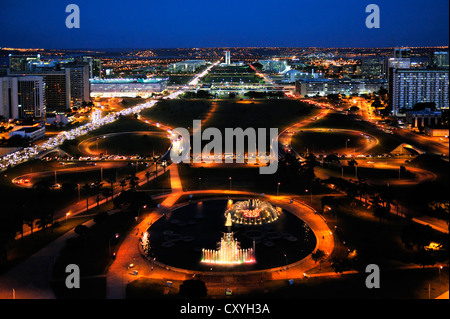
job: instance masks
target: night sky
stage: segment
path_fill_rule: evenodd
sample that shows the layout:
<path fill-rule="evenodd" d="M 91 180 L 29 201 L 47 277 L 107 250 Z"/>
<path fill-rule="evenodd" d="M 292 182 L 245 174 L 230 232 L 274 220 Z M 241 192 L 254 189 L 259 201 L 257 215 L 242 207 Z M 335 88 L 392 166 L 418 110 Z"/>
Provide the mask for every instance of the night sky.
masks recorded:
<path fill-rule="evenodd" d="M 249 47 L 253 46 L 308 47 L 371 47 L 448 45 L 449 31 L 449 0 L 443 0 L 341 0 L 306 1 L 302 0 L 166 0 L 94 0 L 0 0 L 0 47 L 53 48 L 162 48 L 189 47 Z M 368 29 L 365 25 L 365 7 L 372 2 L 380 6 L 381 29 Z M 68 29 L 65 25 L 66 16 L 65 7 L 73 2 L 80 7 L 81 29 Z"/>

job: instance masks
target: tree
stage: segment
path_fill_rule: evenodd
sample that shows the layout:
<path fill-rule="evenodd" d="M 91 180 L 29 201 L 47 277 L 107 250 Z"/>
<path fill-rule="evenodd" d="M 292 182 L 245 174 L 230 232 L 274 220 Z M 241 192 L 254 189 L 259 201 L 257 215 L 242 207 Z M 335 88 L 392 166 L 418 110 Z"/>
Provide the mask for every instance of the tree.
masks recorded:
<path fill-rule="evenodd" d="M 436 259 L 432 252 L 425 250 L 427 249 L 422 248 L 415 254 L 414 259 L 414 263 L 415 263 L 422 266 L 423 268 L 427 265 L 433 265 L 436 263 Z"/>
<path fill-rule="evenodd" d="M 31 207 L 25 212 L 24 217 L 24 223 L 30 227 L 31 235 L 34 235 L 33 231 L 36 218 L 35 212 Z"/>
<path fill-rule="evenodd" d="M 327 155 L 324 159 L 324 162 L 326 162 L 333 165 L 339 165 L 340 163 L 339 157 L 337 155 L 333 154 L 331 154 Z"/>
<path fill-rule="evenodd" d="M 342 272 L 350 269 L 350 263 L 348 259 L 349 258 L 340 258 L 334 257 L 331 261 L 331 266 L 336 273 L 344 273 Z"/>
<path fill-rule="evenodd" d="M 421 249 L 432 241 L 433 241 L 433 232 L 432 228 L 428 225 L 423 225 L 415 223 L 411 223 L 403 227 L 400 237 L 404 245 L 409 248 L 415 248 Z"/>
<path fill-rule="evenodd" d="M 114 193 L 114 183 L 116 182 L 116 178 L 114 177 L 109 177 L 105 180 L 110 184 L 111 190 L 111 199 L 113 199 Z"/>
<path fill-rule="evenodd" d="M 122 186 L 122 192 L 123 192 L 125 187 L 127 186 L 126 180 L 125 179 L 121 179 L 119 183 L 120 185 L 121 188 Z"/>
<path fill-rule="evenodd" d="M 323 196 L 321 199 L 322 209 L 326 208 L 324 207 L 327 206 L 331 206 L 335 204 L 335 198 L 334 196 L 326 195 L 328 196 Z"/>
<path fill-rule="evenodd" d="M 127 177 L 127 178 L 129 181 L 129 185 L 132 191 L 136 191 L 135 190 L 138 185 L 139 178 L 138 178 L 134 172 Z"/>
<path fill-rule="evenodd" d="M 149 179 L 151 175 L 152 174 L 148 171 L 146 171 L 145 176 L 147 181 L 147 185 L 149 183 Z"/>
<path fill-rule="evenodd" d="M 348 166 L 353 167 L 358 165 L 357 161 L 354 159 L 352 159 L 348 161 L 347 160 Z"/>
<path fill-rule="evenodd" d="M 374 213 L 373 211 L 374 216 L 379 218 L 380 224 L 388 215 L 390 210 L 390 206 L 389 208 L 382 206 L 379 205 L 374 208 Z"/>
<path fill-rule="evenodd" d="M 81 236 L 87 235 L 89 232 L 89 227 L 88 227 L 84 225 L 79 225 L 75 227 L 74 230 L 75 233 Z"/>
<path fill-rule="evenodd" d="M 388 90 L 382 86 L 381 86 L 379 91 L 376 93 L 380 96 L 384 96 L 388 94 Z"/>
<path fill-rule="evenodd" d="M 180 286 L 179 294 L 184 297 L 187 298 L 196 299 L 204 297 L 208 296 L 207 295 L 207 290 L 206 286 L 204 282 L 198 279 L 192 279 L 188 280 L 185 280 Z"/>
<path fill-rule="evenodd" d="M 141 208 L 144 206 L 151 207 L 155 207 L 156 205 L 149 195 L 143 192 L 136 192 L 130 190 L 119 193 L 121 194 L 116 197 L 113 201 L 115 207 L 123 211 L 133 211 L 137 212 Z"/>
<path fill-rule="evenodd" d="M 383 103 L 382 105 L 381 101 L 379 97 L 376 97 L 374 101 L 371 105 L 371 106 L 375 108 L 379 108 L 383 107 Z"/>
<path fill-rule="evenodd" d="M 316 250 L 316 251 L 311 254 L 311 256 L 315 263 L 319 262 L 320 269 L 321 269 L 321 265 L 324 261 L 325 257 L 326 257 L 325 252 L 319 249 Z"/>
<path fill-rule="evenodd" d="M 91 186 L 92 192 L 96 195 L 97 209 L 99 209 L 100 193 L 101 189 L 103 185 L 104 184 L 100 181 L 95 181 Z"/>
<path fill-rule="evenodd" d="M 88 212 L 89 208 L 89 197 L 92 191 L 92 188 L 90 184 L 88 183 L 87 183 L 83 185 L 82 188 L 85 194 L 86 198 L 86 212 Z"/>
<path fill-rule="evenodd" d="M 50 223 L 50 226 L 53 222 L 54 215 L 54 211 L 52 209 L 46 208 L 42 208 L 44 209 L 40 209 L 38 213 L 38 217 L 37 226 L 41 228 L 43 230 L 45 230 Z"/>

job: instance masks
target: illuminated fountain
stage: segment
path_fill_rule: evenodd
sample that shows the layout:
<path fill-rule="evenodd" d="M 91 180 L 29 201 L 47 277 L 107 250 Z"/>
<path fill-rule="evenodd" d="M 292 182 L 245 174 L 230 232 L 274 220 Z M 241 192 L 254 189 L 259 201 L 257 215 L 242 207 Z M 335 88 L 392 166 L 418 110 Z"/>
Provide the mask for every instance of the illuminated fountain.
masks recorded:
<path fill-rule="evenodd" d="M 207 249 L 202 249 L 202 257 L 201 262 L 211 264 L 230 265 L 234 265 L 246 263 L 254 263 L 255 261 L 254 248 L 244 249 L 240 249 L 240 244 L 233 236 L 233 232 L 230 232 L 230 228 L 232 224 L 231 214 L 228 212 L 225 225 L 228 229 L 228 232 L 224 234 L 219 243 L 217 244 L 218 246 L 217 250 Z"/>
<path fill-rule="evenodd" d="M 228 209 L 225 213 L 226 216 L 230 215 L 232 222 L 239 224 L 248 225 L 259 225 L 271 223 L 277 220 L 281 212 L 281 209 L 275 207 L 266 201 L 262 201 L 258 199 L 248 199 L 250 200 L 236 202 L 236 203 L 232 205 L 228 205 Z"/>
<path fill-rule="evenodd" d="M 233 237 L 233 233 L 225 233 L 221 239 L 221 240 L 218 244 L 218 250 L 206 249 L 202 249 L 202 258 L 201 262 L 204 263 L 226 265 L 234 265 L 246 263 L 255 263 L 254 248 L 244 249 L 240 249 L 240 243 Z"/>

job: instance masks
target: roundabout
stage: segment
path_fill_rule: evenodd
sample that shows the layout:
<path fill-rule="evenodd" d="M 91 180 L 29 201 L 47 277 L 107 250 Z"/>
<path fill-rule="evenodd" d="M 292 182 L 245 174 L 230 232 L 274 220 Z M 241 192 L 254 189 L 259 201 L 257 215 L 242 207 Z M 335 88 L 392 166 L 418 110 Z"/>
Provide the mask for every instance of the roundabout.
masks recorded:
<path fill-rule="evenodd" d="M 128 156 L 138 155 L 145 156 L 156 154 L 165 154 L 171 145 L 170 140 L 167 137 L 167 133 L 159 131 L 139 131 L 137 132 L 124 132 L 112 133 L 91 137 L 81 142 L 78 146 L 78 150 L 85 155 L 97 156 L 101 154 Z"/>
<path fill-rule="evenodd" d="M 326 128 L 308 129 L 305 128 L 294 133 L 291 137 L 291 143 L 292 147 L 297 153 L 310 152 L 317 154 L 361 154 L 367 152 L 378 144 L 377 138 L 367 133 L 355 130 Z"/>
<path fill-rule="evenodd" d="M 188 227 L 189 223 L 198 222 L 207 215 L 192 211 L 190 205 L 197 205 L 217 201 L 226 208 L 227 199 L 235 197 L 262 198 L 261 194 L 244 191 L 203 190 L 205 191 L 178 192 L 161 196 L 164 200 L 160 207 L 139 223 L 137 229 L 145 230 L 140 233 L 129 237 L 120 249 L 118 255 L 123 251 L 134 256 L 138 254 L 140 258 L 133 257 L 134 264 L 139 258 L 139 277 L 163 278 L 169 280 L 182 280 L 191 278 L 196 275 L 223 278 L 236 275 L 243 276 L 259 275 L 273 279 L 283 279 L 287 270 L 290 278 L 303 278 L 305 273 L 319 265 L 312 259 L 311 254 L 319 249 L 328 257 L 334 249 L 334 239 L 333 234 L 324 219 L 311 207 L 300 201 L 294 200 L 287 196 L 278 196 L 264 195 L 263 199 L 282 209 L 283 215 L 290 216 L 291 220 L 297 220 L 309 233 L 310 246 L 303 248 L 303 255 L 299 255 L 298 248 L 304 244 L 304 237 L 300 237 L 300 230 L 297 226 L 298 234 L 288 229 L 280 230 L 263 226 L 259 229 L 247 229 L 234 225 L 232 231 L 236 230 L 238 241 L 242 240 L 242 247 L 246 249 L 251 248 L 255 240 L 256 263 L 248 265 L 238 265 L 237 267 L 201 266 L 201 257 L 202 245 L 194 244 L 198 236 L 205 236 L 208 240 L 210 249 L 214 249 L 221 236 L 220 232 L 211 230 L 215 235 L 211 237 L 202 234 L 190 235 L 183 235 L 177 230 L 164 229 L 161 225 L 165 224 L 174 225 L 169 221 L 171 217 L 177 220 L 183 220 L 173 212 L 181 213 L 190 211 L 194 218 L 185 215 L 187 221 L 181 228 Z M 190 257 L 191 267 L 182 261 L 175 264 L 157 256 L 149 254 L 142 246 L 142 238 L 148 236 L 149 240 L 148 245 L 152 246 L 150 233 L 158 228 L 151 228 L 159 223 L 161 235 L 180 234 L 181 241 L 176 241 L 169 245 L 164 239 L 154 245 L 161 245 L 166 242 L 160 251 L 164 251 L 175 260 L 182 256 L 176 254 L 175 249 L 179 249 L 186 244 L 190 244 L 193 249 L 184 251 L 184 255 Z M 172 206 L 174 201 L 173 196 L 178 198 L 183 195 L 191 195 L 196 198 L 196 202 L 186 202 Z M 223 210 L 216 213 L 222 217 L 215 222 L 225 231 Z M 119 276 L 121 265 L 116 263 L 116 267 L 109 268 L 112 276 Z M 122 266 L 126 266 L 129 261 L 129 257 L 122 255 Z M 201 200 L 204 195 L 208 200 Z M 296 256 L 291 252 L 297 252 Z M 262 254 L 262 258 L 257 256 Z"/>
<path fill-rule="evenodd" d="M 232 226 L 225 226 L 226 219 L 223 213 L 231 200 L 226 198 L 207 200 L 202 200 L 173 209 L 170 213 L 163 216 L 146 230 L 146 247 L 145 256 L 171 267 L 195 271 L 206 271 L 212 268 L 214 272 L 223 272 L 232 271 L 236 272 L 262 270 L 284 266 L 286 262 L 284 255 L 293 262 L 299 261 L 311 253 L 316 245 L 316 238 L 309 226 L 298 217 L 285 210 L 280 209 L 279 218 L 269 224 L 246 224 L 232 223 Z M 243 254 L 250 250 L 255 254 L 254 259 L 245 261 Z M 188 222 L 200 214 L 202 217 L 194 224 Z M 225 242 L 224 237 L 229 234 Z M 202 258 L 202 251 L 206 251 Z M 233 258 L 226 258 L 232 254 Z"/>

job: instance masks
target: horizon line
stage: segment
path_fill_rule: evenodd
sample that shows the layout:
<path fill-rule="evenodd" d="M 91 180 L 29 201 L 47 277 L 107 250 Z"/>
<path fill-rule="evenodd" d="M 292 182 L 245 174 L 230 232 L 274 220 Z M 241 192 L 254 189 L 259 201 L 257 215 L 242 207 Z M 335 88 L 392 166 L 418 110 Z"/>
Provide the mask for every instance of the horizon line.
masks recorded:
<path fill-rule="evenodd" d="M 340 47 L 340 46 L 270 46 L 228 46 L 206 47 L 195 47 L 197 46 L 189 47 L 137 47 L 99 48 L 91 48 L 87 47 L 83 48 L 46 48 L 18 47 L 0 46 L 0 50 L 12 51 L 15 50 L 54 50 L 71 51 L 102 50 L 158 50 L 191 49 L 265 49 L 269 48 L 274 49 L 381 49 L 404 48 L 416 49 L 437 48 L 449 48 L 448 44 L 444 45 L 440 45 L 410 46 L 406 45 L 392 46 L 377 46 L 371 47 L 357 46 L 353 47 L 347 46 Z"/>

